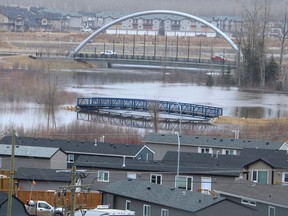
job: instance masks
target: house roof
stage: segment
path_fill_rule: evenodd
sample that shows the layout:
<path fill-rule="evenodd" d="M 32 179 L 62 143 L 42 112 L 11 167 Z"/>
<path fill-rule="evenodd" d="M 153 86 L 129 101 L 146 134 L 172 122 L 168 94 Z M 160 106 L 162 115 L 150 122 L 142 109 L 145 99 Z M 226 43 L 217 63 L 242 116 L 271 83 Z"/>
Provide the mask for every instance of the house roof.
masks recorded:
<path fill-rule="evenodd" d="M 220 197 L 214 198 L 212 196 L 203 194 L 196 192 L 188 191 L 175 188 L 170 188 L 166 186 L 139 180 L 127 180 L 125 181 L 119 181 L 108 185 L 99 191 L 107 193 L 129 198 L 140 200 L 146 202 L 183 210 L 185 211 L 194 212 L 200 211 L 200 210 L 216 204 L 226 199 Z"/>
<path fill-rule="evenodd" d="M 261 160 L 266 163 L 273 167 L 273 168 L 277 168 L 288 169 L 288 155 L 287 151 L 281 150 L 258 149 L 243 149 L 240 154 L 241 157 L 246 158 L 251 158 L 252 160 L 251 162 L 246 164 L 247 165 L 248 165 L 255 162 L 259 160 Z"/>
<path fill-rule="evenodd" d="M 220 194 L 223 194 L 235 197 L 247 199 L 252 200 L 258 202 L 265 203 L 270 205 L 279 206 L 284 208 L 288 208 L 287 197 L 288 191 L 288 187 L 286 186 L 274 185 L 255 183 L 250 181 L 242 180 L 244 179 L 239 179 L 232 183 L 228 183 L 220 187 L 220 185 L 215 185 L 215 187 L 214 191 Z"/>
<path fill-rule="evenodd" d="M 50 158 L 54 156 L 59 150 L 62 151 L 59 148 L 47 147 L 31 146 L 15 145 L 15 156 L 24 157 L 43 158 Z M 11 154 L 12 149 L 12 145 L 10 144 L 0 144 L 0 155 L 10 156 Z"/>
<path fill-rule="evenodd" d="M 214 147 L 217 148 L 238 149 L 240 150 L 244 148 L 253 148 L 270 149 L 279 150 L 284 143 L 285 142 L 276 141 L 258 140 L 225 138 L 219 137 L 197 136 L 193 136 L 181 135 L 180 140 L 181 145 L 190 146 Z M 172 134 L 154 134 L 150 133 L 152 134 L 147 134 L 144 138 L 143 142 L 146 144 L 153 143 L 161 144 L 174 145 L 178 143 L 176 135 Z"/>
<path fill-rule="evenodd" d="M 22 180 L 29 180 L 42 181 L 46 181 L 51 182 L 49 181 L 66 182 L 70 182 L 71 180 L 71 172 L 57 172 L 60 170 L 54 169 L 46 169 L 40 168 L 42 169 L 34 168 L 28 168 L 20 167 L 22 168 L 18 168 L 15 175 L 15 179 Z"/>
<path fill-rule="evenodd" d="M 21 17 L 26 18 L 32 16 L 33 14 L 32 12 L 25 8 L 16 7 L 6 6 L 0 6 L 0 13 L 2 13 L 6 15 L 7 17 L 15 19 L 20 16 Z"/>
<path fill-rule="evenodd" d="M 17 197 L 13 196 L 12 197 L 12 207 L 11 211 L 12 215 L 16 215 L 27 216 L 29 215 L 24 206 L 24 205 Z M 6 216 L 8 203 L 8 193 L 2 192 L 0 192 L 0 216 Z"/>
<path fill-rule="evenodd" d="M 80 141 L 76 141 L 56 139 L 41 138 L 23 137 L 17 137 L 16 142 L 17 145 L 38 146 L 42 146 L 54 148 L 60 148 L 66 153 L 94 155 L 102 155 L 119 156 L 134 157 L 143 149 L 144 145 L 130 144 L 114 144 L 103 142 Z M 0 140 L 0 143 L 11 143 L 11 136 L 6 136 Z M 145 148 L 149 148 L 145 146 Z"/>
<path fill-rule="evenodd" d="M 74 163 L 77 167 L 90 168 L 114 169 L 129 170 L 147 171 L 158 172 L 176 173 L 177 167 L 177 152 L 168 152 L 167 154 L 173 155 L 168 161 L 168 159 L 160 161 L 146 161 L 135 159 L 128 158 L 124 159 L 119 157 L 93 156 L 82 155 L 77 158 Z M 185 161 L 186 153 L 181 153 L 181 160 L 180 164 L 179 169 L 181 173 L 198 174 L 205 174 L 227 176 L 234 176 L 238 177 L 240 173 L 244 163 L 231 165 L 231 163 L 227 163 L 223 162 L 220 166 L 218 161 L 213 159 L 207 160 L 211 156 L 202 154 L 195 153 L 195 162 Z M 123 165 L 125 161 L 125 167 Z M 199 159 L 197 161 L 196 157 Z M 230 159 L 233 161 L 233 158 Z"/>

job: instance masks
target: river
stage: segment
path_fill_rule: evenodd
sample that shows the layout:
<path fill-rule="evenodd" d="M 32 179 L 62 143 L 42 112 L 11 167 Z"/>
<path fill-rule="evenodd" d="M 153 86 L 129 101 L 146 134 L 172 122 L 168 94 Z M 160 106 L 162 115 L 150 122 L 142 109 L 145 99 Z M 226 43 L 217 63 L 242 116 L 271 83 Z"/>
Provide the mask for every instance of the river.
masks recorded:
<path fill-rule="evenodd" d="M 204 105 L 215 106 L 223 108 L 223 116 L 230 116 L 248 118 L 273 118 L 288 117 L 288 111 L 287 107 L 288 95 L 284 94 L 270 93 L 240 90 L 236 87 L 210 87 L 188 82 L 167 82 L 162 76 L 169 76 L 169 73 L 164 73 L 158 70 L 140 70 L 111 68 L 109 69 L 97 69 L 77 71 L 65 71 L 61 72 L 61 84 L 65 86 L 66 91 L 75 95 L 75 103 L 67 104 L 61 104 L 55 108 L 54 116 L 55 124 L 59 127 L 78 121 L 76 112 L 64 110 L 62 106 L 75 106 L 77 97 L 111 97 L 130 98 L 160 100 L 173 101 Z M 47 108 L 40 104 L 26 103 L 17 108 L 12 102 L 4 106 L 2 105 L 0 111 L 0 132 L 4 133 L 7 128 L 19 128 L 32 129 L 46 127 L 48 115 Z"/>

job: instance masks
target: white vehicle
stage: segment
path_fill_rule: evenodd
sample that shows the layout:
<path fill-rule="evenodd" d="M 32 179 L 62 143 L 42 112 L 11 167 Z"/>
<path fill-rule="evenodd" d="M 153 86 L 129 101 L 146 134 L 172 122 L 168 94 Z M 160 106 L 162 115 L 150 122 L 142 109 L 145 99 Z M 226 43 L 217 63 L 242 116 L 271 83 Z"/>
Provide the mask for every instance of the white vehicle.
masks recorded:
<path fill-rule="evenodd" d="M 85 27 L 80 30 L 83 32 L 89 32 L 90 33 L 94 31 L 88 26 Z"/>
<path fill-rule="evenodd" d="M 115 54 L 117 53 L 112 50 L 104 50 L 106 51 L 102 51 L 101 54 L 102 55 L 117 55 Z"/>
<path fill-rule="evenodd" d="M 75 216 L 109 216 L 113 215 L 114 216 L 128 216 L 132 215 L 135 216 L 135 212 L 133 211 L 127 210 L 113 209 L 109 209 L 109 207 L 104 205 L 105 206 L 97 206 L 97 208 L 95 209 L 83 210 L 75 212 Z"/>
<path fill-rule="evenodd" d="M 65 209 L 61 208 L 55 208 L 45 201 L 35 201 L 31 200 L 27 203 L 26 202 L 25 207 L 30 216 L 63 216 L 68 215 L 65 213 Z"/>

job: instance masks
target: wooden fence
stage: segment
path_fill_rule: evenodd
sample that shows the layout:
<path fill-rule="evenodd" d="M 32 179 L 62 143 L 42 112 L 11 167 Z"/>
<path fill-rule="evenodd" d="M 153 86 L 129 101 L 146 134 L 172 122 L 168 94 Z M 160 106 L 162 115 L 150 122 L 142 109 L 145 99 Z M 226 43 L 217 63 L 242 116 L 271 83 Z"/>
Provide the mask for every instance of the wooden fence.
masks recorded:
<path fill-rule="evenodd" d="M 47 202 L 53 206 L 70 208 L 71 204 L 71 194 L 70 192 L 66 192 L 66 194 L 61 193 L 57 193 L 54 191 L 33 191 L 33 199 L 36 200 L 42 200 Z M 97 206 L 102 204 L 102 195 L 98 192 L 77 192 L 75 195 L 76 199 L 75 200 L 76 208 L 81 209 L 86 208 L 90 209 L 92 208 L 96 208 Z M 31 191 L 18 191 L 17 194 L 18 199 L 20 199 L 23 203 L 27 202 L 30 198 Z"/>

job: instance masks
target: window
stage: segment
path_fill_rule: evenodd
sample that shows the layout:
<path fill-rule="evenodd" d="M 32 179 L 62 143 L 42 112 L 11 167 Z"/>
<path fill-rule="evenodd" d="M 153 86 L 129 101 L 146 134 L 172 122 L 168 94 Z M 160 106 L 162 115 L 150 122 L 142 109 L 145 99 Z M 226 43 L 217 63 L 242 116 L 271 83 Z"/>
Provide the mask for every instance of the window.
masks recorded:
<path fill-rule="evenodd" d="M 227 155 L 236 155 L 236 150 L 228 149 L 223 149 L 222 154 Z"/>
<path fill-rule="evenodd" d="M 99 170 L 98 173 L 98 181 L 103 182 L 109 182 L 109 172 L 107 171 L 103 171 Z"/>
<path fill-rule="evenodd" d="M 286 172 L 282 174 L 282 183 L 283 185 L 287 185 L 288 183 L 288 173 Z M 1 157 L 0 159 L 0 168 L 1 166 Z"/>
<path fill-rule="evenodd" d="M 212 148 L 206 148 L 198 147 L 198 153 L 208 153 L 206 154 L 212 153 Z"/>
<path fill-rule="evenodd" d="M 143 216 L 151 216 L 151 209 L 150 205 L 148 205 L 144 204 L 143 211 Z"/>
<path fill-rule="evenodd" d="M 169 216 L 169 210 L 167 209 L 161 209 L 161 216 Z"/>
<path fill-rule="evenodd" d="M 256 202 L 251 200 L 243 199 L 242 198 L 241 203 L 244 204 L 254 206 L 256 206 Z"/>
<path fill-rule="evenodd" d="M 276 211 L 275 207 L 271 206 L 269 206 L 268 211 L 268 216 L 276 216 Z"/>
<path fill-rule="evenodd" d="M 162 175 L 156 174 L 151 174 L 150 177 L 150 182 L 153 183 L 162 184 Z"/>
<path fill-rule="evenodd" d="M 2 168 L 2 158 L 0 156 L 0 168 Z"/>
<path fill-rule="evenodd" d="M 253 171 L 252 172 L 252 181 L 256 181 L 255 182 L 267 184 L 268 182 L 268 171 L 265 171 L 255 170 Z"/>
<path fill-rule="evenodd" d="M 74 163 L 74 154 L 68 154 L 67 158 L 67 162 L 70 163 Z"/>
<path fill-rule="evenodd" d="M 183 190 L 188 190 L 192 191 L 193 189 L 193 177 L 179 176 L 178 188 L 185 189 Z M 176 179 L 177 181 L 177 177 L 176 175 Z"/>
<path fill-rule="evenodd" d="M 126 200 L 126 205 L 125 209 L 127 210 L 131 210 L 131 201 L 130 200 Z"/>
<path fill-rule="evenodd" d="M 132 179 L 136 179 L 136 175 L 137 177 L 136 173 L 127 173 L 127 179 L 132 180 Z"/>

